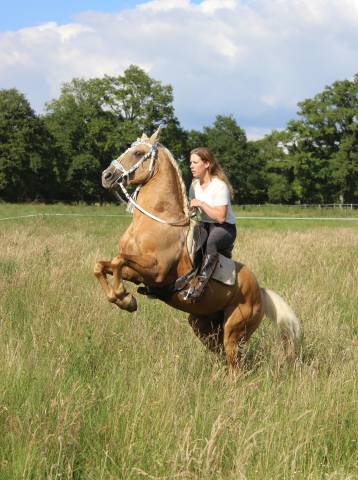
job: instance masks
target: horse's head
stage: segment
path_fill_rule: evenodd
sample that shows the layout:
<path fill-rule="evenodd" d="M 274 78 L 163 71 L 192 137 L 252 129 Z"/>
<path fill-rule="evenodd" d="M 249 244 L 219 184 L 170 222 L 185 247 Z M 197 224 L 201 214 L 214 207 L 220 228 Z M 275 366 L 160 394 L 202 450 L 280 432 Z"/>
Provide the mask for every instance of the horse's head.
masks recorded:
<path fill-rule="evenodd" d="M 144 184 L 153 174 L 157 152 L 160 128 L 149 138 L 144 133 L 142 137 L 135 142 L 117 159 L 112 161 L 108 168 L 102 172 L 102 186 L 107 189 L 114 189 L 119 183 L 132 184 Z"/>

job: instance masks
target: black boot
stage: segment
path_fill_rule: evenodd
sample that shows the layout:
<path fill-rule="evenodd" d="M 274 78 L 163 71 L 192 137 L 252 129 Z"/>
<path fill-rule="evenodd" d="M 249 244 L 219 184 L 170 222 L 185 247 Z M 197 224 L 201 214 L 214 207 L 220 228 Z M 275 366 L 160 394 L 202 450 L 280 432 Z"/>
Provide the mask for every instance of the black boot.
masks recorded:
<path fill-rule="evenodd" d="M 195 287 L 190 287 L 183 292 L 181 292 L 181 296 L 186 300 L 190 300 L 195 301 L 201 297 L 210 278 L 214 271 L 218 261 L 218 252 L 213 254 L 206 254 L 204 258 L 202 266 L 198 276 L 196 280 L 197 280 Z"/>

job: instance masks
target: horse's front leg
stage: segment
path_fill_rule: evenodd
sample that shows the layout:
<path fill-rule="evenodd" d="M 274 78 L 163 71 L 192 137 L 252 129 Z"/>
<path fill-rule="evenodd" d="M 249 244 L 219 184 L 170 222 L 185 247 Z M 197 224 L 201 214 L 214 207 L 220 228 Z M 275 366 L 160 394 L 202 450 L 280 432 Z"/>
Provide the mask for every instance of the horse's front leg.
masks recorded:
<path fill-rule="evenodd" d="M 112 261 L 113 283 L 113 292 L 115 296 L 116 300 L 114 302 L 108 297 L 109 301 L 116 304 L 120 308 L 130 312 L 137 311 L 137 303 L 135 297 L 131 293 L 127 291 L 123 282 L 122 271 L 125 266 L 125 259 L 121 255 L 117 255 Z"/>
<path fill-rule="evenodd" d="M 107 274 L 113 275 L 112 262 L 110 261 L 97 261 L 94 268 L 94 274 L 99 282 L 107 297 L 110 302 L 114 303 L 116 299 L 114 292 L 107 279 Z"/>
<path fill-rule="evenodd" d="M 122 278 L 122 270 L 124 266 L 124 261 L 122 257 L 118 256 L 111 261 L 97 261 L 94 269 L 94 273 L 105 293 L 109 302 L 116 304 L 120 308 L 131 312 L 136 310 L 137 306 L 135 298 L 129 293 L 125 289 Z M 125 272 L 127 280 L 132 280 L 136 283 L 141 283 L 142 279 L 139 274 L 131 269 L 126 268 Z M 113 287 L 108 283 L 107 274 L 112 274 L 114 279 L 113 282 Z M 129 275 L 133 272 L 133 276 Z"/>

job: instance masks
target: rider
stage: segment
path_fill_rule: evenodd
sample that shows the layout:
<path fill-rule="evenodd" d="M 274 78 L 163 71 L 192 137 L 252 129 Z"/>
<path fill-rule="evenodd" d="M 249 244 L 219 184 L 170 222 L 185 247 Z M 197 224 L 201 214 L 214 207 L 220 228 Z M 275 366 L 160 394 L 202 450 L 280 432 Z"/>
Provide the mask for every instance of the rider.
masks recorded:
<path fill-rule="evenodd" d="M 205 228 L 208 234 L 206 248 L 206 253 L 197 280 L 196 288 L 190 288 L 186 293 L 186 298 L 194 301 L 201 296 L 216 266 L 218 259 L 218 252 L 230 258 L 236 235 L 236 231 L 235 218 L 231 207 L 232 187 L 213 154 L 208 148 L 200 147 L 191 151 L 190 156 L 190 167 L 193 178 L 189 193 L 190 204 L 190 208 L 198 208 L 201 213 L 201 223 Z"/>

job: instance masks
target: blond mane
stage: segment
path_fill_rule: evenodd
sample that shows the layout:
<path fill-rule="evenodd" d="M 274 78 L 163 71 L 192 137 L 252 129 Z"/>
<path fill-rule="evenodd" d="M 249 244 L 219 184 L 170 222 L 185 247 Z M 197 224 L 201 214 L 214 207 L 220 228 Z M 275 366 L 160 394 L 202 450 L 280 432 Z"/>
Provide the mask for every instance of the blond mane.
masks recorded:
<path fill-rule="evenodd" d="M 170 162 L 176 171 L 181 189 L 183 200 L 183 207 L 185 215 L 185 216 L 189 217 L 189 207 L 188 198 L 186 192 L 186 187 L 179 167 L 175 159 L 172 154 L 167 148 L 162 145 L 161 146 L 167 155 L 168 158 Z"/>

